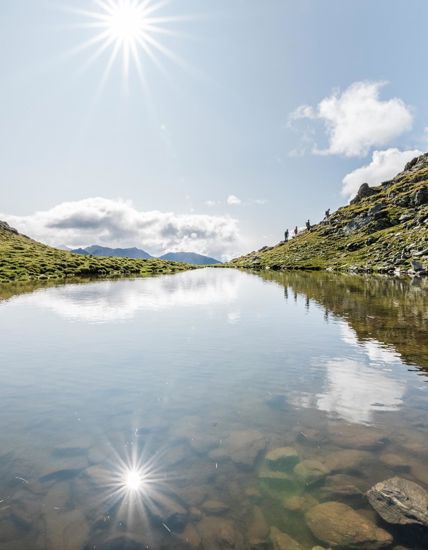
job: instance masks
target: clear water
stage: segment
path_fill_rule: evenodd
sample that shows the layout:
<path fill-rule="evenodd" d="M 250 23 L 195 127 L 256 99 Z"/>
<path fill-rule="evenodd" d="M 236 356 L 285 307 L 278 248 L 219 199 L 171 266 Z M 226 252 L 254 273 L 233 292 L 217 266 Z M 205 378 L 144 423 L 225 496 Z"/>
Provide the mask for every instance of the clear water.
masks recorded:
<path fill-rule="evenodd" d="M 397 474 L 428 488 L 428 394 L 424 368 L 428 369 L 428 302 L 426 281 L 392 280 L 382 278 L 299 273 L 258 275 L 231 270 L 206 269 L 172 276 L 138 280 L 78 284 L 40 289 L 0 290 L 0 516 L 0 548 L 7 549 L 269 548 L 266 529 L 273 526 L 289 534 L 305 549 L 319 544 L 305 523 L 304 512 L 316 501 L 341 501 L 392 533 L 395 545 L 406 544 L 408 548 L 425 548 L 419 533 L 392 531 L 370 508 L 363 494 L 372 484 Z M 319 476 L 300 478 L 293 470 L 282 481 L 267 477 L 264 457 L 270 449 L 291 445 L 302 460 L 317 460 L 326 468 Z"/>

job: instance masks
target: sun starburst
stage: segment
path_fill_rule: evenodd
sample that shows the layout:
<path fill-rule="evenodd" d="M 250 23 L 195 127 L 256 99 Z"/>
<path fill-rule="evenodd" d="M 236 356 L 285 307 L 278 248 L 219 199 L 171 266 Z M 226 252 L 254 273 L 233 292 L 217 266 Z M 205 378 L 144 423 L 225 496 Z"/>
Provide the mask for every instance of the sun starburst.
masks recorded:
<path fill-rule="evenodd" d="M 72 9 L 72 11 L 86 19 L 78 27 L 96 31 L 87 41 L 75 49 L 76 53 L 89 49 L 94 50 L 87 61 L 86 66 L 90 65 L 104 53 L 110 50 L 106 68 L 102 80 L 102 85 L 106 80 L 113 66 L 118 59 L 122 58 L 123 73 L 126 80 L 129 75 L 132 66 L 135 70 L 145 86 L 144 70 L 145 60 L 150 60 L 165 74 L 165 70 L 161 62 L 161 56 L 168 58 L 178 64 L 183 64 L 182 60 L 162 42 L 158 36 L 182 36 L 175 30 L 171 30 L 167 25 L 187 18 L 182 16 L 163 16 L 159 14 L 169 1 L 163 0 L 92 0 L 92 8 L 88 10 Z"/>

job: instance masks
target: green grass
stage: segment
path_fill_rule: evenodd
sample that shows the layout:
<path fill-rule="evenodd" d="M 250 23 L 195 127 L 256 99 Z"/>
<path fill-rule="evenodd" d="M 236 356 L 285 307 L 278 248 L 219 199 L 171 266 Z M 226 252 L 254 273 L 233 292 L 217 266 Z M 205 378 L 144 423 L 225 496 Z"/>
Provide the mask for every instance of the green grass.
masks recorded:
<path fill-rule="evenodd" d="M 262 249 L 231 261 L 228 266 L 261 269 L 269 268 L 281 270 L 292 269 L 321 270 L 325 269 L 388 272 L 395 269 L 407 270 L 411 268 L 411 260 L 416 259 L 427 267 L 428 263 L 428 204 L 417 206 L 412 205 L 413 198 L 419 190 L 428 188 L 428 166 L 420 169 L 402 173 L 392 180 L 378 187 L 378 193 L 359 202 L 338 209 L 329 219 L 314 226 L 310 231 L 306 231 L 286 243 L 282 242 L 266 250 Z M 359 216 L 365 216 L 370 209 L 380 205 L 385 208 L 381 220 L 373 220 L 363 227 L 351 230 L 349 225 Z M 424 162 L 428 165 L 428 156 Z M 410 219 L 402 219 L 406 215 Z"/>
<path fill-rule="evenodd" d="M 0 283 L 23 283 L 32 281 L 49 282 L 62 281 L 70 279 L 81 279 L 131 277 L 140 277 L 166 273 L 173 273 L 195 268 L 195 266 L 156 259 L 133 259 L 113 257 L 106 257 L 84 256 L 56 249 L 30 239 L 11 230 L 0 224 Z"/>

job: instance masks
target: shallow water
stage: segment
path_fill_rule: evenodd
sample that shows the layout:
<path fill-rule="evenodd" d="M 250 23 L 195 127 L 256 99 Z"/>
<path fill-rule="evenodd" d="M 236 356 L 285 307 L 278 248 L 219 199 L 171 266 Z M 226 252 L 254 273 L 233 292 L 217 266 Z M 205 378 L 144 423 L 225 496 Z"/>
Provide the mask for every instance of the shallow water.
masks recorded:
<path fill-rule="evenodd" d="M 0 290 L 0 348 L 0 549 L 14 549 L 267 548 L 268 528 L 274 526 L 289 534 L 305 549 L 320 543 L 306 525 L 304 513 L 317 502 L 334 501 L 343 502 L 392 534 L 394 542 L 412 548 L 426 547 L 419 531 L 393 530 L 371 509 L 364 494 L 372 484 L 398 474 L 428 489 L 428 397 L 425 373 L 428 369 L 428 294 L 426 281 L 309 273 L 253 274 L 223 269 L 208 269 L 150 279 L 58 286 L 15 295 L 8 289 Z M 271 449 L 290 445 L 298 456 L 284 475 L 273 475 L 264 458 Z"/>

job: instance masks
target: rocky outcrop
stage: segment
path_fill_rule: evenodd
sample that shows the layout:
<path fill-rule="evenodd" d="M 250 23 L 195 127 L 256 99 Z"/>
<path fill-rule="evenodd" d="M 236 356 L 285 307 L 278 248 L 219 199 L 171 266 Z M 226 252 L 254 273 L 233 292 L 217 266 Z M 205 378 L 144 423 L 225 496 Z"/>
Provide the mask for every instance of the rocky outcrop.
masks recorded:
<path fill-rule="evenodd" d="M 7 222 L 3 221 L 0 220 L 0 230 L 2 230 L 6 232 L 9 232 L 14 234 L 18 234 L 18 231 L 14 228 L 10 226 Z"/>
<path fill-rule="evenodd" d="M 371 505 L 382 518 L 388 523 L 398 525 L 419 525 L 424 527 L 428 527 L 428 493 L 419 485 L 411 481 L 398 477 L 394 477 L 376 484 L 367 493 L 367 497 Z"/>
<path fill-rule="evenodd" d="M 318 223 L 289 240 L 280 242 L 275 246 L 262 249 L 231 261 L 231 265 L 245 268 L 281 270 L 293 269 L 318 270 L 322 269 L 348 271 L 392 273 L 398 270 L 416 273 L 410 262 L 417 259 L 423 267 L 418 271 L 418 275 L 428 273 L 428 153 L 417 158 L 393 179 L 374 187 L 364 183 L 351 203 L 339 209 Z"/>
<path fill-rule="evenodd" d="M 373 522 L 356 512 L 347 505 L 337 502 L 327 502 L 316 506 L 310 509 L 305 515 L 307 525 L 315 537 L 319 540 L 333 548 L 376 550 L 388 547 L 392 542 L 392 536 L 385 530 L 377 527 Z"/>
<path fill-rule="evenodd" d="M 355 197 L 351 202 L 351 204 L 355 204 L 359 202 L 363 199 L 377 194 L 379 190 L 373 187 L 370 187 L 368 183 L 363 183 L 360 187 Z"/>

